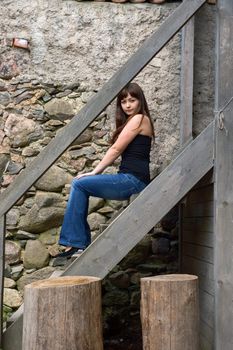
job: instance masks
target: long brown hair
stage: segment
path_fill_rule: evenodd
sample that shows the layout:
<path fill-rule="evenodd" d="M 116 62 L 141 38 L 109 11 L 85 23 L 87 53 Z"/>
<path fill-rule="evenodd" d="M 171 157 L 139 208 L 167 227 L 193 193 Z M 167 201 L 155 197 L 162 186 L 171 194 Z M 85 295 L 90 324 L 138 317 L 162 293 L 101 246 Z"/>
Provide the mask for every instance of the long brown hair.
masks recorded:
<path fill-rule="evenodd" d="M 125 86 L 117 96 L 116 107 L 115 121 L 116 129 L 110 141 L 112 145 L 116 140 L 121 131 L 122 131 L 128 120 L 128 116 L 124 112 L 121 105 L 121 101 L 125 98 L 130 94 L 130 95 L 138 100 L 139 100 L 139 105 L 138 109 L 135 114 L 142 114 L 143 116 L 147 116 L 150 120 L 150 121 L 152 129 L 153 138 L 154 136 L 154 129 L 153 122 L 151 118 L 146 99 L 142 89 L 141 88 L 137 83 L 130 83 Z"/>

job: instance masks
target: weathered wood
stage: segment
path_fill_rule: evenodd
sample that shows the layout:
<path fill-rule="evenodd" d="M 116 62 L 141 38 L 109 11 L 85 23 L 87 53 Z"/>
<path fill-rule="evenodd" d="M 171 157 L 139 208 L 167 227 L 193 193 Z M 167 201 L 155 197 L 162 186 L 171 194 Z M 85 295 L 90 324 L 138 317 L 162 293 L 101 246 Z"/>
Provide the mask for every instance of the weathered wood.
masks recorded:
<path fill-rule="evenodd" d="M 183 28 L 182 31 L 182 40 L 181 63 L 181 104 L 180 108 L 181 112 L 180 123 L 180 145 L 182 146 L 188 142 L 192 141 L 192 130 L 193 108 L 193 91 L 194 69 L 194 27 L 195 19 L 193 16 Z"/>
<path fill-rule="evenodd" d="M 207 247 L 213 248 L 214 246 L 214 237 L 213 233 L 209 232 L 205 232 L 205 233 L 199 231 L 193 230 L 184 230 L 183 233 L 183 242 L 197 244 Z"/>
<path fill-rule="evenodd" d="M 37 157 L 16 179 L 13 184 L 8 187 L 2 194 L 0 198 L 1 205 L 0 212 L 0 216 L 7 212 L 22 196 L 46 171 L 60 156 L 71 144 L 88 126 L 108 105 L 112 101 L 125 85 L 133 79 L 151 60 L 198 10 L 205 2 L 205 0 L 186 0 L 165 20 L 157 31 L 150 37 L 146 40 L 138 50 L 126 63 L 80 111 L 71 121 L 48 145 Z"/>
<path fill-rule="evenodd" d="M 214 219 L 213 217 L 209 217 L 201 218 L 197 217 L 199 218 L 184 218 L 183 221 L 183 229 L 186 230 L 195 230 L 201 232 L 213 232 L 214 228 Z"/>
<path fill-rule="evenodd" d="M 229 350 L 233 349 L 233 334 L 232 330 L 233 320 L 233 305 L 232 301 L 233 281 L 233 256 L 232 252 L 233 242 L 232 226 L 233 204 L 233 154 L 232 150 L 233 144 L 233 100 L 225 109 L 224 106 L 231 100 L 233 93 L 233 43 L 232 39 L 233 31 L 233 0 L 218 0 L 217 53 L 216 100 L 215 110 L 224 110 L 216 116 L 216 144 L 215 177 L 216 214 L 215 247 L 215 286 L 216 290 L 215 297 L 215 348 L 220 349 Z"/>
<path fill-rule="evenodd" d="M 213 186 L 211 185 L 208 186 L 202 187 L 191 191 L 188 195 L 187 198 L 187 202 L 193 203 L 197 203 L 209 201 L 214 201 Z"/>
<path fill-rule="evenodd" d="M 214 268 L 213 264 L 201 261 L 192 257 L 186 256 L 184 256 L 183 259 L 183 268 L 182 272 L 186 272 L 187 273 L 190 271 L 196 271 L 196 273 L 194 273 L 200 277 L 206 278 L 212 280 L 214 280 Z"/>
<path fill-rule="evenodd" d="M 209 263 L 213 263 L 213 249 L 208 247 L 205 247 L 203 246 L 190 243 L 183 243 L 182 248 L 183 254 L 187 256 L 193 257 L 199 260 L 204 261 Z"/>
<path fill-rule="evenodd" d="M 188 200 L 188 202 L 184 207 L 183 215 L 188 218 L 195 217 L 213 217 L 214 213 L 214 202 L 212 201 L 207 201 L 199 203 L 190 203 Z"/>
<path fill-rule="evenodd" d="M 190 143 L 184 151 L 156 178 L 147 187 L 125 210 L 122 214 L 115 219 L 112 223 L 85 251 L 77 260 L 73 262 L 63 274 L 68 276 L 73 275 L 93 275 L 101 278 L 105 277 L 108 273 L 143 237 L 161 218 L 179 202 L 184 196 L 213 166 L 213 122 L 191 143 Z M 22 326 L 22 316 L 4 332 L 4 350 L 14 350 L 14 340 L 7 334 L 14 334 L 14 328 L 19 333 Z M 17 349 L 21 350 L 19 344 Z M 17 342 L 20 344 L 20 337 Z"/>
<path fill-rule="evenodd" d="M 82 276 L 80 277 L 62 277 L 35 282 L 25 287 L 25 298 L 24 309 L 25 311 L 23 325 L 23 350 L 52 350 L 50 349 L 62 350 L 66 349 L 73 350 L 103 350 L 101 305 L 101 279 L 94 277 L 90 277 Z"/>
<path fill-rule="evenodd" d="M 202 320 L 200 320 L 200 334 L 203 335 L 213 346 L 214 335 L 214 331 L 212 327 L 211 327 Z"/>
<path fill-rule="evenodd" d="M 214 296 L 213 296 L 206 292 L 202 290 L 200 290 L 199 293 L 200 309 L 202 310 L 202 314 L 201 312 L 200 317 L 209 327 L 214 329 Z"/>
<path fill-rule="evenodd" d="M 0 218 L 0 314 L 0 348 L 2 345 L 2 341 L 3 321 L 3 312 L 2 314 L 3 308 L 3 297 L 4 281 L 4 277 L 5 257 L 5 229 L 6 224 L 5 215 L 1 217 Z"/>
<path fill-rule="evenodd" d="M 204 187 L 210 185 L 214 183 L 214 177 L 213 170 L 210 170 L 194 187 L 194 189 Z"/>
<path fill-rule="evenodd" d="M 189 275 L 178 275 L 167 275 L 143 278 L 141 280 L 141 317 L 143 341 L 143 349 L 148 350 L 153 350 L 157 349 L 162 350 L 199 350 L 199 316 L 198 293 L 198 277 Z"/>

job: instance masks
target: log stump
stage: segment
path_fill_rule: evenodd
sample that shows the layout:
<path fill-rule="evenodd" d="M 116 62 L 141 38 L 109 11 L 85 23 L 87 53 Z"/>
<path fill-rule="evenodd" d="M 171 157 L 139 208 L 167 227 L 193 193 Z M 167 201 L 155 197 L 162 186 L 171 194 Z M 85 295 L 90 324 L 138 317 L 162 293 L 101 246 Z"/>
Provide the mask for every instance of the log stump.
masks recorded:
<path fill-rule="evenodd" d="M 199 312 L 198 289 L 198 280 L 197 276 L 181 274 L 175 274 L 171 275 L 162 275 L 160 276 L 141 278 L 141 317 L 143 341 L 143 350 L 199 350 Z"/>
<path fill-rule="evenodd" d="M 72 277 L 68 276 L 38 281 L 30 284 L 25 287 L 25 298 L 23 328 L 23 350 L 103 350 L 102 327 L 102 321 L 101 312 L 102 308 L 101 299 L 101 279 L 88 276 L 80 276 Z"/>

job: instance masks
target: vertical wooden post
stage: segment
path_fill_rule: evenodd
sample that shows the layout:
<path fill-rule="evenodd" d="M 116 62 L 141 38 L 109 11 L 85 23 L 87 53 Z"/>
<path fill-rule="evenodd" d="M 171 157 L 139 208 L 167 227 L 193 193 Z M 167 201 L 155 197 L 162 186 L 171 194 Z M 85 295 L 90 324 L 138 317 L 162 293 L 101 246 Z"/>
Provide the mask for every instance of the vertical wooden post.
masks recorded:
<path fill-rule="evenodd" d="M 193 124 L 193 94 L 194 72 L 194 39 L 195 21 L 195 17 L 193 16 L 182 29 L 182 40 L 181 63 L 181 89 L 180 93 L 181 97 L 180 116 L 180 147 L 181 149 L 190 142 L 193 138 L 192 134 Z M 179 206 L 179 271 L 182 272 L 182 258 L 183 254 L 182 249 L 182 231 L 183 203 L 181 202 Z"/>
<path fill-rule="evenodd" d="M 193 107 L 193 95 L 194 57 L 194 23 L 195 19 L 193 16 L 183 28 L 182 31 L 182 45 L 181 68 L 181 107 L 180 130 L 180 145 L 183 146 L 188 142 L 192 140 L 192 129 Z"/>
<path fill-rule="evenodd" d="M 103 350 L 101 308 L 101 278 L 80 276 L 78 277 L 62 277 L 35 282 L 25 287 L 25 298 L 23 328 L 23 350 L 49 350 L 53 349 L 60 350 Z"/>
<path fill-rule="evenodd" d="M 141 280 L 141 316 L 143 339 L 143 350 L 199 350 L 199 326 L 198 287 L 198 277 L 190 275 L 180 275 L 167 275 L 143 278 Z"/>
<path fill-rule="evenodd" d="M 233 93 L 233 42 L 232 38 L 233 32 L 233 0 L 218 0 L 217 47 L 217 65 L 216 88 L 216 104 L 215 108 L 218 113 L 216 113 L 216 139 L 215 180 L 215 216 L 216 220 L 215 227 L 215 256 L 214 260 L 215 286 L 215 349 L 220 349 L 229 350 L 233 349 L 233 334 L 232 330 L 233 324 L 233 304 L 232 300 L 233 290 L 233 191 Z"/>
<path fill-rule="evenodd" d="M 5 215 L 0 218 L 0 313 L 1 311 L 0 320 L 0 348 L 2 345 L 2 341 L 3 323 L 3 298 L 4 282 L 4 278 L 5 258 Z"/>

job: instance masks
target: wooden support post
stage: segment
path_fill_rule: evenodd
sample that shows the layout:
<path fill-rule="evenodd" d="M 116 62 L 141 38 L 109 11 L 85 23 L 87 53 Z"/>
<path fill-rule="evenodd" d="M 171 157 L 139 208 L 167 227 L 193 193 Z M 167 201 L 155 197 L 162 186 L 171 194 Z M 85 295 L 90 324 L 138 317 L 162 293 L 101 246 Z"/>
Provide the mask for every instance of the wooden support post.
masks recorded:
<path fill-rule="evenodd" d="M 0 347 L 2 346 L 2 342 L 3 322 L 3 298 L 4 282 L 4 278 L 5 258 L 5 220 L 6 216 L 5 215 L 0 218 Z"/>
<path fill-rule="evenodd" d="M 194 69 L 194 23 L 195 19 L 193 16 L 183 28 L 182 31 L 182 38 L 181 77 L 181 107 L 180 130 L 180 145 L 182 148 L 186 144 L 192 140 L 192 130 L 193 108 L 193 91 Z"/>
<path fill-rule="evenodd" d="M 25 291 L 24 319 L 23 324 L 23 350 L 49 350 L 53 349 L 60 350 L 103 350 L 101 312 L 101 279 L 94 277 L 90 277 L 81 276 L 77 277 L 63 277 L 38 281 L 26 286 Z"/>
<path fill-rule="evenodd" d="M 217 43 L 217 49 L 216 104 L 215 108 L 218 113 L 216 113 L 216 138 L 215 181 L 215 236 L 214 259 L 215 287 L 215 349 L 233 350 L 233 304 L 232 300 L 233 288 L 233 256 L 232 252 L 233 242 L 233 224 L 232 220 L 233 216 L 233 53 L 233 42 L 232 38 L 233 28 L 233 0 L 218 0 Z"/>
<path fill-rule="evenodd" d="M 146 350 L 199 350 L 199 326 L 198 287 L 198 277 L 190 275 L 167 275 L 143 278 L 141 280 L 141 316 L 143 339 L 143 349 Z"/>

